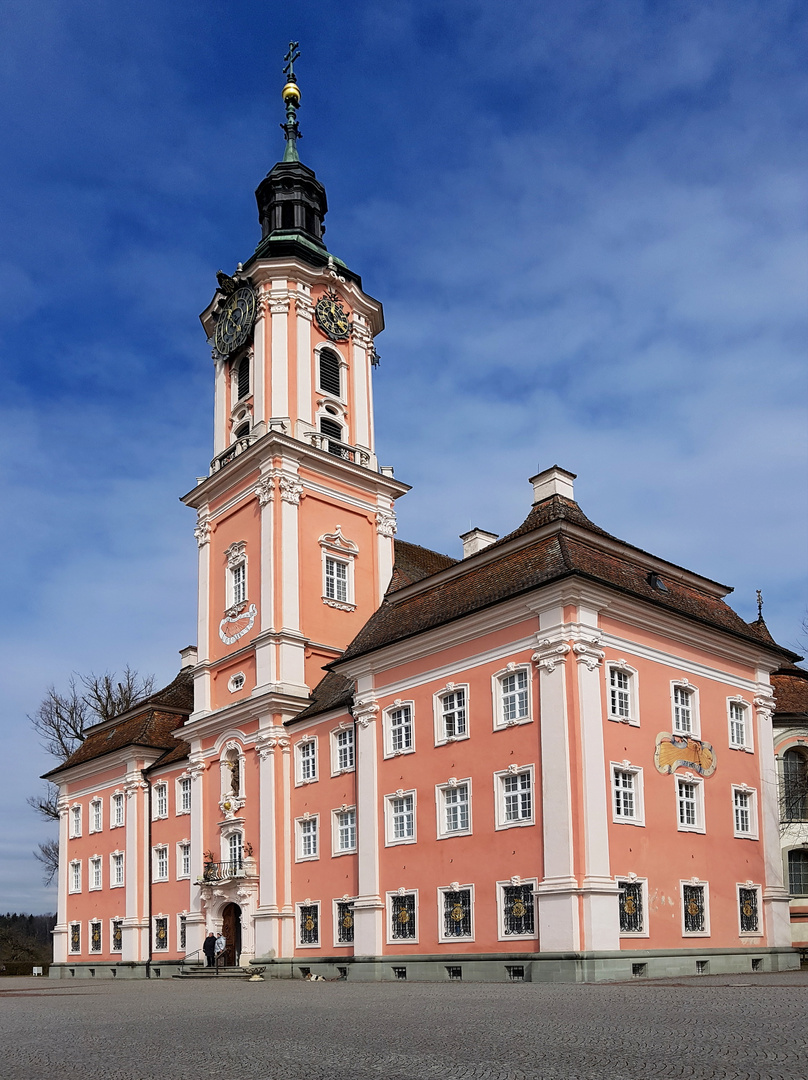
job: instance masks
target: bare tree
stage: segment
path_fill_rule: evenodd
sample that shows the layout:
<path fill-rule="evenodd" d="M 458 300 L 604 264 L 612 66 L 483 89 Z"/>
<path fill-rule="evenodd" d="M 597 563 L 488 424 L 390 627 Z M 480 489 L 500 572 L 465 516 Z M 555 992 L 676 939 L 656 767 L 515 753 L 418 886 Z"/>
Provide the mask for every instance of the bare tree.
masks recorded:
<path fill-rule="evenodd" d="M 43 865 L 43 884 L 47 886 L 50 885 L 56 876 L 58 870 L 59 852 L 59 844 L 57 840 L 48 840 L 38 845 L 38 850 L 33 852 L 34 856 Z"/>

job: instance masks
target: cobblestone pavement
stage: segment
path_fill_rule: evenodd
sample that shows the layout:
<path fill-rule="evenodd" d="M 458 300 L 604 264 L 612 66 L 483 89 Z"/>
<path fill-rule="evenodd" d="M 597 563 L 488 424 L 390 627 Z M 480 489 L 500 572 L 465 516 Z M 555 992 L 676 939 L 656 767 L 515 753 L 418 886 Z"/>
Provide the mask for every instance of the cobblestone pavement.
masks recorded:
<path fill-rule="evenodd" d="M 393 983 L 389 984 L 167 980 L 104 982 L 0 978 L 0 1077 L 9 1080 L 197 1080 L 220 1076 L 229 1080 L 533 1080 L 641 1080 L 645 1077 L 735 1080 L 805 1080 L 808 1075 L 808 972 L 589 985 Z"/>

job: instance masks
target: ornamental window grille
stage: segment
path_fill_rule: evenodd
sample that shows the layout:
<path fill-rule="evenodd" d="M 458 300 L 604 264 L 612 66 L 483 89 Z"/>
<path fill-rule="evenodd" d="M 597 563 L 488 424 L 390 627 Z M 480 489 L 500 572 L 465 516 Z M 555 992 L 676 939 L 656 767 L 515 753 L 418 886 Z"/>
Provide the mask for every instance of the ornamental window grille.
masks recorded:
<path fill-rule="evenodd" d="M 414 796 L 409 794 L 398 797 L 394 797 L 390 799 L 391 809 L 393 839 L 397 840 L 413 838 L 415 833 L 414 804 Z"/>
<path fill-rule="evenodd" d="M 734 824 L 736 833 L 740 835 L 750 835 L 752 832 L 752 800 L 750 792 L 735 789 L 733 793 Z"/>
<path fill-rule="evenodd" d="M 156 951 L 164 951 L 168 949 L 168 918 L 163 916 L 155 918 L 155 936 L 154 947 Z"/>
<path fill-rule="evenodd" d="M 191 847 L 190 843 L 181 843 L 179 846 L 179 862 L 180 876 L 189 878 L 191 870 Z"/>
<path fill-rule="evenodd" d="M 75 806 L 71 808 L 71 836 L 76 837 L 81 836 L 81 806 Z"/>
<path fill-rule="evenodd" d="M 416 898 L 414 892 L 391 896 L 391 939 L 398 940 L 411 940 L 416 938 Z"/>
<path fill-rule="evenodd" d="M 242 561 L 231 568 L 231 576 L 232 598 L 234 605 L 243 603 L 247 600 L 246 579 L 246 563 Z"/>
<path fill-rule="evenodd" d="M 346 902 L 340 902 L 336 904 L 337 924 L 337 932 L 336 936 L 338 944 L 349 944 L 354 942 L 354 918 L 351 904 Z"/>
<path fill-rule="evenodd" d="M 693 729 L 693 715 L 692 711 L 693 697 L 692 692 L 688 689 L 676 686 L 674 690 L 674 731 L 684 733 L 691 733 Z"/>
<path fill-rule="evenodd" d="M 231 834 L 228 842 L 229 862 L 232 870 L 242 869 L 243 865 L 243 834 L 239 831 Z"/>
<path fill-rule="evenodd" d="M 348 728 L 338 732 L 336 737 L 337 751 L 337 765 L 340 770 L 346 770 L 354 767 L 354 733 L 352 728 Z"/>
<path fill-rule="evenodd" d="M 307 858 L 316 857 L 318 849 L 317 838 L 317 819 L 300 820 L 300 852 L 302 858 Z"/>
<path fill-rule="evenodd" d="M 683 885 L 684 925 L 685 933 L 703 933 L 706 928 L 705 893 L 704 885 Z"/>
<path fill-rule="evenodd" d="M 81 949 L 81 927 L 79 923 L 72 923 L 70 929 L 70 951 L 73 953 L 79 953 Z"/>
<path fill-rule="evenodd" d="M 741 933 L 759 933 L 759 921 L 758 890 L 754 888 L 739 888 L 739 904 L 740 926 Z"/>
<path fill-rule="evenodd" d="M 120 919 L 114 919 L 112 922 L 112 939 L 111 952 L 122 952 L 122 941 L 123 921 Z"/>
<path fill-rule="evenodd" d="M 535 936 L 535 911 L 533 891 L 533 886 L 525 884 L 509 885 L 503 887 L 503 929 L 505 937 L 514 936 Z"/>
<path fill-rule="evenodd" d="M 325 557 L 325 594 L 327 598 L 346 603 L 348 599 L 348 564 L 342 561 L 331 557 Z"/>
<path fill-rule="evenodd" d="M 643 887 L 641 883 L 621 879 L 618 883 L 619 922 L 621 933 L 644 933 L 644 926 Z"/>
<path fill-rule="evenodd" d="M 111 861 L 112 871 L 112 884 L 116 886 L 120 886 L 124 884 L 124 855 L 122 852 L 112 853 Z"/>
<path fill-rule="evenodd" d="M 319 910 L 318 905 L 301 905 L 299 912 L 299 925 L 300 943 L 304 945 L 319 943 Z"/>
<path fill-rule="evenodd" d="M 501 687 L 502 717 L 505 722 L 514 721 L 528 717 L 528 678 L 526 670 L 519 670 L 505 676 L 501 680 Z"/>
<path fill-rule="evenodd" d="M 530 770 L 503 776 L 503 788 L 504 818 L 505 822 L 512 822 L 530 820 L 533 812 L 532 779 Z"/>
<path fill-rule="evenodd" d="M 155 817 L 159 818 L 163 818 L 167 817 L 168 811 L 168 795 L 167 786 L 164 782 L 155 786 L 154 790 L 155 806 Z"/>
<path fill-rule="evenodd" d="M 319 356 L 319 373 L 320 389 L 337 397 L 341 397 L 341 373 L 340 360 L 336 353 L 328 349 L 322 349 Z"/>
<path fill-rule="evenodd" d="M 237 371 L 237 393 L 238 401 L 248 396 L 250 392 L 250 364 L 249 357 L 245 356 L 239 363 Z"/>
<path fill-rule="evenodd" d="M 179 948 L 184 951 L 186 949 L 187 933 L 187 921 L 185 915 L 179 915 Z"/>
<path fill-rule="evenodd" d="M 101 831 L 102 827 L 102 802 L 99 798 L 91 802 L 91 831 L 96 832 Z"/>
<path fill-rule="evenodd" d="M 443 932 L 445 938 L 471 938 L 471 890 L 467 889 L 459 890 L 447 890 L 443 892 Z"/>
<path fill-rule="evenodd" d="M 298 754 L 300 770 L 300 777 L 302 781 L 316 780 L 316 745 L 314 741 L 304 742 L 298 745 Z"/>
<path fill-rule="evenodd" d="M 102 885 L 102 860 L 99 856 L 90 860 L 90 887 L 95 890 L 101 889 Z"/>
<path fill-rule="evenodd" d="M 154 880 L 167 880 L 168 876 L 168 851 L 167 847 L 159 847 L 154 850 Z"/>
<path fill-rule="evenodd" d="M 469 789 L 467 784 L 459 784 L 455 787 L 448 787 L 443 789 L 444 812 L 444 827 L 446 833 L 469 831 Z"/>
<path fill-rule="evenodd" d="M 739 747 L 744 747 L 746 743 L 746 709 L 744 705 L 738 702 L 730 702 L 729 712 L 730 714 L 730 740 L 732 746 Z"/>
<path fill-rule="evenodd" d="M 788 867 L 789 891 L 792 895 L 799 896 L 808 895 L 808 849 L 795 849 L 788 852 Z"/>
<path fill-rule="evenodd" d="M 678 824 L 682 827 L 698 827 L 698 794 L 697 785 L 693 782 L 677 779 Z"/>
<path fill-rule="evenodd" d="M 80 861 L 75 861 L 70 864 L 70 890 L 73 892 L 79 892 L 81 889 L 81 865 Z"/>
<path fill-rule="evenodd" d="M 467 734 L 466 713 L 466 699 L 465 690 L 461 689 L 444 694 L 441 698 L 441 705 L 443 733 L 445 739 L 458 737 Z"/>
<path fill-rule="evenodd" d="M 635 783 L 636 777 L 633 771 L 614 767 L 613 775 L 614 813 L 617 818 L 634 820 L 637 816 L 636 784 Z"/>
<path fill-rule="evenodd" d="M 356 849 L 356 812 L 354 808 L 337 813 L 337 847 L 339 851 L 351 851 Z"/>
<path fill-rule="evenodd" d="M 191 809 L 191 780 L 188 776 L 180 779 L 179 784 L 179 800 L 180 806 L 179 808 L 181 813 L 190 813 Z"/>
<path fill-rule="evenodd" d="M 405 705 L 398 708 L 392 709 L 389 714 L 390 734 L 390 745 L 393 752 L 410 750 L 413 746 L 413 734 L 412 711 L 410 705 Z"/>
<path fill-rule="evenodd" d="M 609 677 L 610 685 L 610 715 L 617 718 L 626 720 L 630 718 L 630 675 L 620 668 L 611 668 Z"/>
<path fill-rule="evenodd" d="M 124 825 L 124 798 L 123 794 L 117 793 L 112 796 L 112 811 L 113 825 L 117 827 Z"/>
<path fill-rule="evenodd" d="M 808 820 L 808 760 L 802 752 L 791 748 L 783 754 L 783 819 L 787 821 L 803 821 Z"/>
<path fill-rule="evenodd" d="M 90 924 L 90 951 L 95 953 L 102 952 L 102 936 L 101 921 L 92 921 Z"/>

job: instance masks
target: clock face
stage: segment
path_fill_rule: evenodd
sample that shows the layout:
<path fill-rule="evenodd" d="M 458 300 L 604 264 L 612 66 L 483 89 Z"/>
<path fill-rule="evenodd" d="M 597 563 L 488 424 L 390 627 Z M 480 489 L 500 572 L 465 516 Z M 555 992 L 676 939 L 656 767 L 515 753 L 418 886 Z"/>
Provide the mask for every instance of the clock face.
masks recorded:
<path fill-rule="evenodd" d="M 256 605 L 252 604 L 247 609 L 237 614 L 228 615 L 220 622 L 219 635 L 223 642 L 228 645 L 235 642 L 253 627 L 257 613 Z"/>
<path fill-rule="evenodd" d="M 240 286 L 228 297 L 216 327 L 214 338 L 215 347 L 222 356 L 228 356 L 245 343 L 252 329 L 256 312 L 256 301 L 253 289 L 248 286 Z"/>
<path fill-rule="evenodd" d="M 318 302 L 315 308 L 315 317 L 318 324 L 325 333 L 333 340 L 346 340 L 350 335 L 352 327 L 348 315 L 334 292 L 328 292 Z"/>

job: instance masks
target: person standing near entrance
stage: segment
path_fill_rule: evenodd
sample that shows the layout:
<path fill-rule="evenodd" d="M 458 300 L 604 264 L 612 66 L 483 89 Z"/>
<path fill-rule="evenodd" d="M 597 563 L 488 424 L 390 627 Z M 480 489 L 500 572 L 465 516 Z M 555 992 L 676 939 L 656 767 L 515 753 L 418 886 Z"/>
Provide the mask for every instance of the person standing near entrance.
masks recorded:
<path fill-rule="evenodd" d="M 206 958 L 206 967 L 213 967 L 215 962 L 216 935 L 210 931 L 207 935 L 203 944 L 203 952 Z"/>
<path fill-rule="evenodd" d="M 224 955 L 227 945 L 226 939 L 221 931 L 215 939 L 215 962 L 217 969 Z"/>

